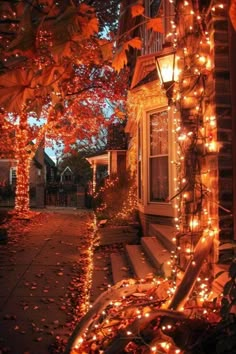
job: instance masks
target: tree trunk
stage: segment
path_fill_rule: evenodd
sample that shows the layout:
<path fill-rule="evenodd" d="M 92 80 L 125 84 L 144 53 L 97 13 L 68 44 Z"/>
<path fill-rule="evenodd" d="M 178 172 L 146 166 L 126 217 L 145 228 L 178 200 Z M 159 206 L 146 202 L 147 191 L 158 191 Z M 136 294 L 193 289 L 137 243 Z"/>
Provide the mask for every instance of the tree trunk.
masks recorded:
<path fill-rule="evenodd" d="M 15 208 L 16 214 L 23 214 L 28 212 L 30 207 L 29 196 L 30 171 L 31 151 L 28 138 L 27 123 L 27 114 L 23 112 L 20 117 L 20 122 L 16 134 L 16 153 L 17 165 L 16 174 L 17 178 L 16 183 Z"/>
<path fill-rule="evenodd" d="M 18 158 L 17 163 L 17 180 L 16 185 L 15 206 L 15 211 L 18 213 L 26 213 L 28 212 L 30 207 L 29 194 L 29 190 L 30 168 L 30 159 L 25 157 L 26 156 L 22 155 Z"/>

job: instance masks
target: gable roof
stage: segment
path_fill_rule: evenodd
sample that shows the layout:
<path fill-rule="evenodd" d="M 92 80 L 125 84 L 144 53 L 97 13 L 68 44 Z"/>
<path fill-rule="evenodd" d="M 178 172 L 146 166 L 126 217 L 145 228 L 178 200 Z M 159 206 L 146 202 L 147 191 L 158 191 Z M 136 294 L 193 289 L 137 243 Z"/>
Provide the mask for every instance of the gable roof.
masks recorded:
<path fill-rule="evenodd" d="M 74 174 L 70 167 L 68 166 L 67 165 L 61 173 L 61 176 L 64 175 L 67 170 L 72 174 Z"/>
<path fill-rule="evenodd" d="M 56 166 L 55 162 L 50 158 L 48 154 L 44 151 L 44 160 L 45 164 L 50 165 L 48 166 L 55 167 Z"/>

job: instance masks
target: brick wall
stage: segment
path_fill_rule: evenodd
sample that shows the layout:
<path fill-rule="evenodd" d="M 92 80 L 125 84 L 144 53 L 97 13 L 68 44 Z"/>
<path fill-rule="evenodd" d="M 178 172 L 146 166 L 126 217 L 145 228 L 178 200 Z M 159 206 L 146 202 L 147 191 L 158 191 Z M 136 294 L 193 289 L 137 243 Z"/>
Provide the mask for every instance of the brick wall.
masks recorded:
<path fill-rule="evenodd" d="M 221 1 L 225 5 L 223 9 L 217 8 L 215 12 L 209 15 L 207 24 L 211 39 L 214 44 L 211 51 L 211 55 L 214 62 L 214 90 L 209 96 L 209 101 L 212 106 L 215 106 L 215 112 L 217 123 L 217 140 L 220 146 L 217 158 L 218 172 L 218 184 L 217 182 L 219 206 L 218 210 L 220 234 L 220 240 L 233 239 L 233 218 L 232 214 L 233 206 L 233 174 L 232 127 L 232 104 L 231 85 L 232 85 L 230 69 L 230 41 L 229 22 L 227 5 L 228 1 Z"/>

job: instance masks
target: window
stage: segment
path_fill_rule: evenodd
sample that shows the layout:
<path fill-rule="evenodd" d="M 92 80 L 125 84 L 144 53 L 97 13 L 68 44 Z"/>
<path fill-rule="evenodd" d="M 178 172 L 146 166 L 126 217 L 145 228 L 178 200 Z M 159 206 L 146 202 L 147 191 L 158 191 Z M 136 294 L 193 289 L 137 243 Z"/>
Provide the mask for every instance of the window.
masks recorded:
<path fill-rule="evenodd" d="M 15 185 L 16 183 L 17 176 L 16 175 L 16 167 L 11 167 L 10 170 L 10 185 Z"/>
<path fill-rule="evenodd" d="M 72 175 L 70 174 L 65 174 L 64 177 L 66 182 L 71 182 L 72 180 Z"/>
<path fill-rule="evenodd" d="M 142 172 L 141 168 L 142 160 L 142 155 L 141 150 L 142 152 L 141 141 L 141 130 L 140 125 L 139 123 L 138 128 L 138 161 L 138 194 L 138 199 L 141 200 L 142 196 Z"/>
<path fill-rule="evenodd" d="M 149 154 L 149 166 L 150 190 L 150 194 L 149 196 L 150 202 L 168 202 L 169 194 L 169 171 L 168 164 L 169 166 L 168 135 L 168 111 L 167 110 L 156 112 L 150 115 L 150 136 L 149 147 L 150 145 Z"/>
<path fill-rule="evenodd" d="M 150 13 L 150 17 L 152 17 L 152 18 L 157 16 L 158 14 L 158 12 L 161 2 L 160 0 L 150 0 L 150 11 L 149 9 Z"/>

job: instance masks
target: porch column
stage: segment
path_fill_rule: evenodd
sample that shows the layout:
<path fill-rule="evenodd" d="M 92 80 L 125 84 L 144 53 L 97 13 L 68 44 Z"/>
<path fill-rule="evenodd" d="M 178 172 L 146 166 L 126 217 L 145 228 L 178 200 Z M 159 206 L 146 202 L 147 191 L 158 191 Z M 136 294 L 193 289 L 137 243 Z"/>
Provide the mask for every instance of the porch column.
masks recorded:
<path fill-rule="evenodd" d="M 93 169 L 93 184 L 92 188 L 93 190 L 93 194 L 95 193 L 96 189 L 96 176 L 97 166 L 96 162 L 93 162 L 93 167 L 92 165 Z"/>

